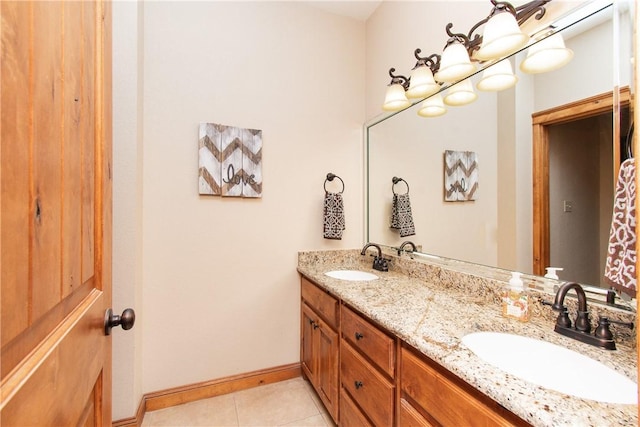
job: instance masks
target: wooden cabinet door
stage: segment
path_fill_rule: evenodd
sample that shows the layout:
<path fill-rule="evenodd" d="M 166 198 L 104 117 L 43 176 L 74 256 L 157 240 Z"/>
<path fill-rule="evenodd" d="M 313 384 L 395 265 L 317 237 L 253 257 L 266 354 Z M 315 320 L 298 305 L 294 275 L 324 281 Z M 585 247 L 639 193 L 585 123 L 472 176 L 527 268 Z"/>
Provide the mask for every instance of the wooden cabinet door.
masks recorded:
<path fill-rule="evenodd" d="M 316 373 L 317 365 L 314 349 L 316 345 L 314 342 L 317 315 L 303 302 L 302 304 L 301 321 L 301 358 L 302 370 L 312 384 L 317 384 Z"/>
<path fill-rule="evenodd" d="M 337 420 L 339 387 L 338 386 L 338 374 L 339 338 L 338 333 L 332 330 L 324 321 L 320 320 L 320 326 L 317 330 L 318 338 L 318 346 L 317 350 L 318 364 L 318 370 L 317 374 L 319 393 L 321 398 L 325 403 L 329 412 L 335 420 Z"/>
<path fill-rule="evenodd" d="M 0 1 L 1 35 L 1 107 L 0 230 L 1 318 L 0 349 L 1 353 L 0 422 L 2 426 L 107 425 L 111 423 L 111 339 L 104 334 L 104 316 L 111 303 L 111 64 L 110 5 L 103 0 L 38 2 Z"/>

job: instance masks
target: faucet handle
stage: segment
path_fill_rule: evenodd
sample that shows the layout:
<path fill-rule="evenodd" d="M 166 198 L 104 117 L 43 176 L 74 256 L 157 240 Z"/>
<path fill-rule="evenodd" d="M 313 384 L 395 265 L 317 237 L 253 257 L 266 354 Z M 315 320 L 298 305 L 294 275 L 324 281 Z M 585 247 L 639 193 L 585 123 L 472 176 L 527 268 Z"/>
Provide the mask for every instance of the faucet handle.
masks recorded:
<path fill-rule="evenodd" d="M 615 324 L 631 328 L 635 327 L 633 322 L 627 322 L 617 321 L 611 320 L 606 317 L 599 316 L 599 322 L 598 326 L 595 331 L 595 336 L 604 339 L 613 340 L 613 334 L 609 328 L 610 324 Z"/>
<path fill-rule="evenodd" d="M 566 306 L 562 306 L 562 308 L 557 318 L 556 323 L 559 326 L 566 328 L 571 328 L 572 324 L 568 314 L 568 310 Z"/>
<path fill-rule="evenodd" d="M 595 331 L 595 336 L 602 339 L 613 340 L 613 335 L 609 327 L 610 323 L 609 318 L 600 316 L 599 319 L 599 323 Z"/>
<path fill-rule="evenodd" d="M 632 329 L 634 328 L 634 323 L 632 322 L 627 322 L 617 321 L 611 320 L 605 317 L 603 319 L 607 321 L 609 322 L 607 323 L 619 325 Z"/>

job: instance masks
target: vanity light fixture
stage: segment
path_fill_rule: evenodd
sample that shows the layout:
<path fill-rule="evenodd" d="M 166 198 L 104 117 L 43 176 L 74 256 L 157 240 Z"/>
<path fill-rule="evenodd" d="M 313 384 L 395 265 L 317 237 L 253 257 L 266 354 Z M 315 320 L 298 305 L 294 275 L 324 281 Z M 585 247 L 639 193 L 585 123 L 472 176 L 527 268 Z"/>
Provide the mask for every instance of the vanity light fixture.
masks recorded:
<path fill-rule="evenodd" d="M 478 82 L 476 86 L 479 90 L 486 91 L 501 91 L 512 87 L 517 83 L 518 79 L 516 75 L 514 75 L 509 58 L 505 58 L 492 65 L 484 70 L 482 75 L 482 79 Z"/>
<path fill-rule="evenodd" d="M 470 79 L 468 78 L 450 87 L 448 91 L 443 100 L 445 104 L 452 106 L 460 106 L 469 104 L 477 99 L 477 94 L 473 91 L 473 86 Z"/>
<path fill-rule="evenodd" d="M 573 51 L 565 46 L 564 40 L 561 33 L 556 33 L 537 42 L 529 47 L 526 58 L 521 62 L 520 67 L 521 71 L 532 74 L 547 72 L 558 69 L 567 64 L 573 57 Z"/>
<path fill-rule="evenodd" d="M 395 68 L 391 68 L 389 73 L 392 78 L 386 93 L 383 109 L 387 111 L 398 111 L 412 105 L 408 98 L 426 97 L 440 90 L 439 84 L 453 84 L 443 102 L 449 105 L 463 105 L 477 99 L 470 81 L 462 84 L 456 82 L 464 81 L 476 71 L 476 62 L 498 61 L 513 53 L 527 44 L 529 37 L 521 31 L 520 26 L 534 15 L 536 20 L 540 20 L 546 12 L 544 6 L 552 0 L 533 0 L 520 6 L 516 7 L 505 1 L 489 0 L 493 6 L 490 15 L 474 25 L 467 34 L 450 32 L 454 24 L 448 23 L 445 29 L 449 37 L 441 55 L 434 54 L 424 58 L 419 56 L 420 49 L 415 49 L 414 54 L 418 60 L 409 78 L 394 75 Z M 489 73 L 480 85 L 481 90 L 493 90 L 515 84 L 514 76 L 508 78 L 504 72 L 501 78 Z M 484 26 L 483 35 L 476 33 L 479 28 Z M 427 116 L 426 111 L 421 106 L 422 115 Z"/>
<path fill-rule="evenodd" d="M 398 111 L 411 105 L 411 103 L 407 98 L 405 92 L 409 85 L 409 79 L 401 75 L 394 75 L 395 68 L 390 68 L 389 73 L 392 79 L 387 88 L 384 102 L 382 108 L 386 111 Z"/>
<path fill-rule="evenodd" d="M 417 114 L 423 117 L 437 117 L 445 114 L 447 110 L 443 102 L 442 96 L 438 93 L 424 100 Z"/>

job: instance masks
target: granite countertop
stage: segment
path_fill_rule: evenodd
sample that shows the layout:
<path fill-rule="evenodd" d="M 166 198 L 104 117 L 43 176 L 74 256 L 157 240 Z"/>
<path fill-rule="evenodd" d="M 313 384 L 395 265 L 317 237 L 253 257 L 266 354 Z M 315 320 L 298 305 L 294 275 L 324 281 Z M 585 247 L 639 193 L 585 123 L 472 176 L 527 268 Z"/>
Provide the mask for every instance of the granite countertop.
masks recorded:
<path fill-rule="evenodd" d="M 330 256 L 326 257 L 320 252 L 300 253 L 298 267 L 300 273 L 362 313 L 503 406 L 535 426 L 621 426 L 638 424 L 638 406 L 603 403 L 571 396 L 535 385 L 491 366 L 478 357 L 461 342 L 461 338 L 468 333 L 480 331 L 504 332 L 527 336 L 560 345 L 595 359 L 637 382 L 637 355 L 635 347 L 618 343 L 618 350 L 612 351 L 596 348 L 553 332 L 553 323 L 542 316 L 533 316 L 530 322 L 524 323 L 502 317 L 499 303 L 479 292 L 465 292 L 464 287 L 446 287 L 434 285 L 433 281 L 416 278 L 394 271 L 382 272 L 372 270 L 370 257 L 355 257 L 353 252 L 329 251 Z M 325 271 L 354 268 L 376 274 L 380 278 L 372 281 L 345 281 L 325 276 Z"/>

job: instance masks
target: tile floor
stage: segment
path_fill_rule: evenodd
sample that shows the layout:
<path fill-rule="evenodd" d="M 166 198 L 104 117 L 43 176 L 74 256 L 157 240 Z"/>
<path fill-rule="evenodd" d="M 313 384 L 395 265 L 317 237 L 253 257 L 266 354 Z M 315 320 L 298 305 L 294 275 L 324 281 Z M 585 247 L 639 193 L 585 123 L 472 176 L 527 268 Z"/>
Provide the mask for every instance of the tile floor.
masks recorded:
<path fill-rule="evenodd" d="M 280 426 L 336 427 L 315 392 L 307 381 L 300 377 L 294 379 L 266 385 L 225 395 L 146 413 L 142 425 L 143 427 L 162 426 L 213 426 L 217 427 L 238 426 L 259 426 L 263 427 Z"/>

